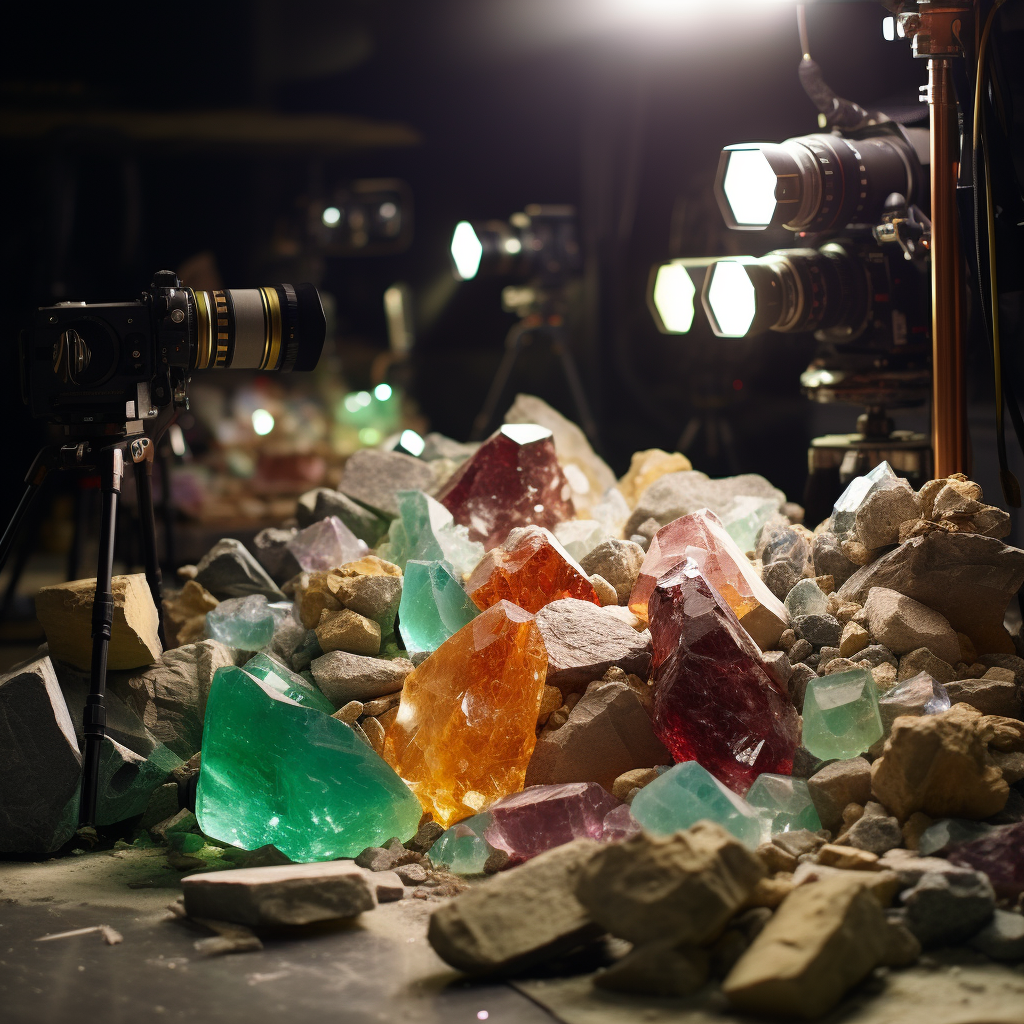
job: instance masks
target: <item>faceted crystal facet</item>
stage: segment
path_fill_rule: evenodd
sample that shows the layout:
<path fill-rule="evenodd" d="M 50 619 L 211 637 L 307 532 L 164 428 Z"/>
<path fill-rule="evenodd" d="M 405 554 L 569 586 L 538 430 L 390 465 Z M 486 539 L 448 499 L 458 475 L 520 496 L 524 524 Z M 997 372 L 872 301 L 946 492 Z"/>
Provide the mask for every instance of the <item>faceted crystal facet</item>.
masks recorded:
<path fill-rule="evenodd" d="M 196 814 L 204 834 L 250 851 L 271 843 L 296 862 L 355 856 L 368 846 L 378 846 L 394 835 L 405 841 L 416 832 L 422 812 L 417 800 L 389 766 L 348 725 L 314 708 L 302 706 L 237 667 L 224 667 L 215 674 L 206 710 Z"/>
<path fill-rule="evenodd" d="M 406 562 L 403 588 L 399 614 L 399 631 L 406 650 L 415 653 L 435 650 L 445 641 L 479 614 L 479 610 L 467 594 L 448 563 L 440 561 L 413 561 Z"/>
<path fill-rule="evenodd" d="M 625 838 L 623 830 L 612 822 L 610 830 L 606 825 L 608 815 L 623 804 L 597 784 L 590 781 L 555 785 L 532 786 L 521 792 L 505 798 L 488 808 L 491 821 L 483 836 L 491 846 L 509 853 L 509 866 L 522 863 L 547 850 L 583 837 L 603 841 Z M 634 824 L 631 831 L 634 835 L 640 829 Z"/>
<path fill-rule="evenodd" d="M 989 834 L 973 841 L 959 846 L 950 852 L 948 858 L 952 863 L 982 871 L 987 875 L 998 896 L 1017 898 L 1024 890 L 1024 821 L 1000 827 Z"/>
<path fill-rule="evenodd" d="M 256 651 L 268 645 L 272 640 L 275 628 L 275 615 L 264 595 L 251 595 L 246 597 L 227 599 L 206 615 L 206 632 L 210 638 L 240 650 Z"/>
<path fill-rule="evenodd" d="M 828 598 L 815 581 L 811 579 L 803 579 L 798 582 L 788 594 L 785 601 L 785 607 L 790 617 L 794 619 L 800 616 L 828 614 Z"/>
<path fill-rule="evenodd" d="M 643 619 L 648 617 L 648 603 L 658 580 L 688 558 L 695 562 L 704 577 L 728 603 L 744 628 L 762 649 L 767 649 L 777 641 L 789 620 L 785 608 L 761 580 L 752 565 L 727 532 L 716 515 L 705 508 L 670 523 L 657 532 L 651 543 L 629 600 L 629 609 Z"/>
<path fill-rule="evenodd" d="M 639 791 L 630 805 L 631 814 L 645 830 L 656 835 L 665 835 L 688 828 L 703 819 L 714 821 L 749 846 L 755 847 L 760 843 L 763 829 L 757 810 L 707 771 L 697 761 L 688 761 L 674 766 Z"/>
<path fill-rule="evenodd" d="M 819 816 L 812 801 L 806 781 L 787 775 L 766 773 L 758 777 L 746 795 L 746 799 L 768 823 L 770 834 L 806 829 L 814 832 L 822 828 Z"/>
<path fill-rule="evenodd" d="M 547 656 L 540 633 L 530 613 L 501 600 L 449 638 L 406 678 L 397 715 L 386 736 L 385 757 L 437 821 L 445 826 L 482 810 L 500 798 L 521 790 L 536 740 L 535 732 L 547 667 Z"/>
<path fill-rule="evenodd" d="M 486 861 L 495 851 L 483 836 L 491 822 L 491 816 L 486 812 L 463 820 L 448 828 L 430 848 L 430 858 L 432 863 L 443 866 L 454 874 L 467 875 L 483 874 Z"/>
<path fill-rule="evenodd" d="M 310 572 L 325 571 L 359 559 L 369 553 L 369 547 L 346 527 L 337 516 L 329 516 L 299 532 L 287 546 L 303 571 Z"/>
<path fill-rule="evenodd" d="M 455 574 L 460 578 L 473 569 L 484 553 L 483 545 L 470 539 L 467 528 L 454 522 L 452 515 L 444 506 L 421 491 L 401 491 L 396 495 L 400 515 L 392 523 L 386 545 L 379 548 L 381 555 L 404 569 L 408 561 L 447 561 L 453 566 Z"/>
<path fill-rule="evenodd" d="M 695 760 L 736 791 L 743 792 L 764 772 L 790 773 L 799 735 L 799 718 L 788 697 L 766 672 L 760 654 L 729 606 L 689 559 L 659 581 L 648 603 L 654 654 L 655 732 L 677 761 Z"/>
<path fill-rule="evenodd" d="M 878 703 L 883 730 L 883 738 L 888 736 L 896 718 L 902 716 L 912 716 L 917 717 L 937 714 L 950 709 L 951 700 L 944 686 L 936 681 L 927 673 L 923 671 L 916 675 L 899 683 L 879 697 Z"/>
<path fill-rule="evenodd" d="M 535 526 L 512 530 L 503 545 L 488 552 L 467 581 L 467 588 L 474 602 L 481 608 L 487 608 L 499 601 L 506 600 L 532 613 L 539 611 L 545 605 L 564 598 L 575 598 L 600 605 L 600 601 L 585 571 L 565 550 L 548 530 Z"/>
<path fill-rule="evenodd" d="M 276 659 L 264 653 L 258 653 L 244 664 L 244 671 L 263 682 L 284 696 L 302 706 L 314 708 L 329 715 L 334 713 L 335 707 L 314 684 L 310 683 L 302 676 L 292 671 Z"/>
<path fill-rule="evenodd" d="M 879 490 L 889 489 L 898 485 L 898 478 L 887 462 L 883 461 L 866 474 L 855 478 L 847 487 L 835 504 L 830 529 L 841 538 L 845 538 L 855 533 L 856 519 L 856 512 L 869 496 Z"/>
<path fill-rule="evenodd" d="M 877 690 L 871 671 L 860 668 L 812 679 L 808 684 L 804 699 L 802 744 L 811 753 L 822 760 L 851 758 L 863 753 L 883 735 Z"/>
<path fill-rule="evenodd" d="M 456 522 L 468 527 L 470 538 L 482 542 L 488 551 L 501 542 L 513 527 L 534 524 L 551 529 L 556 523 L 575 517 L 570 486 L 557 459 L 551 431 L 533 424 L 506 424 L 486 441 L 476 453 L 455 472 L 438 496 L 441 503 L 451 512 Z"/>
<path fill-rule="evenodd" d="M 778 510 L 778 504 L 774 499 L 752 496 L 736 496 L 730 503 L 728 508 L 722 512 L 721 520 L 727 531 L 742 552 L 753 551 L 759 533 L 764 525 Z"/>

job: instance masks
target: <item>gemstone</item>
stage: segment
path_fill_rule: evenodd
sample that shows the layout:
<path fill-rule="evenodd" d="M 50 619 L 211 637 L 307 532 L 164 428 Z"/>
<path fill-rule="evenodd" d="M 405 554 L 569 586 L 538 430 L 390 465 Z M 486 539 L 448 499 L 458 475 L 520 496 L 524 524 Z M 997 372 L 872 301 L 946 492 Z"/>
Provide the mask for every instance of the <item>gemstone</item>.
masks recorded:
<path fill-rule="evenodd" d="M 625 838 L 624 830 L 613 822 L 611 829 L 605 828 L 606 817 L 623 804 L 595 782 L 575 782 L 566 784 L 533 786 L 499 801 L 487 808 L 491 821 L 483 834 L 490 846 L 509 853 L 509 866 L 520 864 L 547 850 L 581 838 L 609 841 Z M 628 834 L 636 834 L 640 828 L 634 823 Z"/>
<path fill-rule="evenodd" d="M 1024 821 L 1000 827 L 983 837 L 957 847 L 949 853 L 948 858 L 952 863 L 982 871 L 987 875 L 998 896 L 1017 898 L 1024 890 Z"/>
<path fill-rule="evenodd" d="M 454 522 L 451 512 L 437 501 L 420 491 L 402 491 L 396 495 L 400 517 L 392 522 L 386 545 L 380 548 L 381 555 L 405 570 L 408 561 L 447 561 L 453 566 L 455 574 L 460 578 L 472 570 L 484 553 L 483 545 L 470 539 L 467 528 Z"/>
<path fill-rule="evenodd" d="M 362 558 L 369 552 L 367 545 L 353 534 L 336 516 L 329 516 L 300 531 L 287 546 L 303 571 L 310 572 L 325 571 Z"/>
<path fill-rule="evenodd" d="M 258 594 L 223 601 L 206 615 L 206 632 L 210 638 L 240 650 L 256 651 L 268 645 L 273 638 L 275 627 L 274 614 L 265 596 Z"/>
<path fill-rule="evenodd" d="M 762 824 L 756 809 L 712 775 L 696 761 L 688 761 L 674 766 L 639 791 L 630 805 L 631 814 L 645 830 L 655 835 L 666 835 L 689 828 L 700 820 L 710 820 L 720 825 L 750 847 L 756 847 L 762 839 Z"/>
<path fill-rule="evenodd" d="M 440 645 L 479 614 L 479 610 L 469 597 L 449 564 L 441 561 L 423 561 L 413 560 L 406 563 L 403 589 L 399 613 L 399 632 L 407 651 L 417 653 L 437 650 Z"/>
<path fill-rule="evenodd" d="M 556 538 L 573 559 L 580 561 L 595 548 L 609 538 L 601 524 L 594 520 L 581 520 L 577 519 L 557 524 L 553 531 Z"/>
<path fill-rule="evenodd" d="M 763 772 L 790 773 L 799 737 L 799 717 L 787 696 L 768 674 L 757 649 L 729 606 L 692 561 L 688 560 L 659 581 L 648 603 L 654 656 L 655 732 L 677 761 L 696 760 L 730 788 L 743 793 Z"/>
<path fill-rule="evenodd" d="M 425 809 L 445 827 L 522 788 L 528 763 L 536 742 L 536 728 L 547 665 L 546 651 L 532 614 L 501 600 L 454 634 L 406 677 L 397 716 L 386 736 L 385 758 L 412 789 Z"/>
<path fill-rule="evenodd" d="M 917 717 L 938 714 L 951 708 L 951 700 L 944 686 L 933 679 L 929 673 L 922 671 L 916 675 L 899 683 L 879 697 L 878 702 L 883 731 L 883 739 L 888 736 L 896 718 L 902 716 L 912 716 Z"/>
<path fill-rule="evenodd" d="M 504 599 L 533 614 L 549 603 L 566 598 L 574 598 L 600 605 L 600 601 L 585 571 L 565 550 L 547 529 L 532 526 L 512 530 L 503 545 L 488 552 L 470 576 L 466 586 L 475 604 L 483 610 Z"/>
<path fill-rule="evenodd" d="M 648 618 L 648 602 L 659 579 L 674 569 L 685 559 L 692 559 L 704 577 L 728 603 L 743 627 L 761 649 L 768 649 L 776 643 L 789 620 L 785 608 L 761 580 L 751 563 L 729 535 L 716 515 L 705 508 L 673 521 L 657 532 L 652 540 L 629 600 L 629 609 L 642 619 Z"/>
<path fill-rule="evenodd" d="M 865 751 L 883 735 L 877 690 L 871 671 L 859 668 L 813 679 L 808 684 L 804 698 L 802 744 L 810 752 L 823 760 L 852 758 Z"/>
<path fill-rule="evenodd" d="M 806 829 L 812 831 L 822 829 L 821 821 L 812 801 L 809 789 L 805 780 L 786 775 L 766 773 L 758 777 L 746 795 L 746 799 L 769 824 L 770 834 Z"/>
<path fill-rule="evenodd" d="M 778 503 L 774 499 L 752 496 L 736 496 L 729 504 L 720 517 L 723 525 L 742 552 L 752 551 L 763 526 L 778 510 Z"/>
<path fill-rule="evenodd" d="M 429 853 L 431 862 L 445 867 L 454 874 L 467 875 L 483 874 L 486 861 L 495 851 L 483 837 L 485 832 L 491 821 L 491 815 L 485 812 L 471 817 L 457 823 L 446 830 L 431 847 Z"/>
<path fill-rule="evenodd" d="M 791 619 L 808 615 L 819 616 L 828 614 L 828 598 L 813 579 L 802 579 L 790 591 L 785 600 L 785 607 Z"/>
<path fill-rule="evenodd" d="M 334 713 L 335 707 L 316 686 L 307 681 L 304 677 L 292 671 L 280 662 L 264 653 L 258 653 L 243 665 L 245 672 L 268 685 L 279 693 L 298 704 L 315 709 L 330 715 Z"/>
<path fill-rule="evenodd" d="M 946 854 L 954 847 L 988 835 L 998 827 L 987 823 L 965 819 L 946 818 L 938 821 L 923 831 L 919 837 L 917 849 L 917 854 L 922 857 Z"/>
<path fill-rule="evenodd" d="M 214 677 L 207 706 L 195 813 L 205 835 L 249 851 L 271 844 L 296 862 L 354 857 L 368 846 L 379 846 L 395 835 L 404 841 L 416 833 L 422 810 L 400 778 L 348 725 L 312 707 L 304 707 L 238 667 L 221 667 Z"/>
<path fill-rule="evenodd" d="M 835 503 L 830 525 L 830 530 L 842 539 L 855 535 L 856 519 L 857 511 L 868 497 L 877 491 L 898 486 L 898 478 L 887 462 L 883 461 L 866 474 L 853 479 Z"/>
<path fill-rule="evenodd" d="M 559 522 L 575 517 L 570 486 L 557 459 L 551 431 L 533 424 L 506 424 L 491 436 L 453 475 L 444 486 L 437 499 L 453 514 L 455 522 L 468 527 L 470 539 L 481 542 L 488 551 L 501 542 L 513 527 L 536 524 L 550 529 Z"/>

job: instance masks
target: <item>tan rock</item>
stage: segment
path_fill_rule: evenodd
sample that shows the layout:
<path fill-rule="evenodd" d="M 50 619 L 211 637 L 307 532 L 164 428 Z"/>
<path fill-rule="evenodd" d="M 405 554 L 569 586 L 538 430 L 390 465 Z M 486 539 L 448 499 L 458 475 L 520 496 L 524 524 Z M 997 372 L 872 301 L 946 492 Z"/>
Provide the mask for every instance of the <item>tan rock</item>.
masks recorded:
<path fill-rule="evenodd" d="M 563 699 L 561 691 L 556 687 L 545 684 L 542 695 L 540 709 L 538 716 L 538 724 L 544 725 L 553 713 L 562 706 Z"/>
<path fill-rule="evenodd" d="M 694 993 L 704 985 L 709 975 L 709 954 L 706 950 L 690 946 L 679 947 L 667 942 L 656 942 L 636 947 L 625 956 L 594 977 L 594 986 L 606 990 L 664 997 L 682 997 Z"/>
<path fill-rule="evenodd" d="M 921 513 L 921 500 L 905 481 L 899 486 L 874 492 L 859 507 L 856 514 L 856 529 L 859 541 L 869 549 L 877 549 L 899 542 L 901 523 L 919 520 Z"/>
<path fill-rule="evenodd" d="M 111 637 L 108 649 L 107 669 L 116 670 L 137 668 L 154 663 L 163 652 L 158 633 L 159 616 L 144 574 L 113 576 L 112 591 L 114 604 Z M 46 635 L 50 657 L 82 669 L 90 669 L 92 648 L 92 616 L 96 579 L 85 579 L 42 588 L 36 598 L 36 615 Z"/>
<path fill-rule="evenodd" d="M 324 616 L 316 629 L 316 634 L 322 650 L 326 653 L 339 650 L 362 655 L 375 656 L 380 652 L 381 628 L 379 624 L 349 609 L 344 609 L 335 613 L 324 611 Z"/>
<path fill-rule="evenodd" d="M 357 721 L 363 712 L 364 705 L 359 701 L 350 701 L 331 716 L 348 724 L 352 724 Z"/>
<path fill-rule="evenodd" d="M 302 623 L 308 629 L 315 629 L 320 622 L 324 611 L 340 611 L 343 607 L 331 588 L 332 583 L 336 586 L 340 579 L 327 572 L 311 573 L 299 576 L 300 583 L 295 587 L 295 599 L 298 605 Z"/>
<path fill-rule="evenodd" d="M 602 607 L 615 606 L 618 604 L 618 594 L 614 587 L 600 575 L 595 574 L 588 577 L 597 595 Z"/>
<path fill-rule="evenodd" d="M 883 908 L 890 906 L 903 885 L 900 876 L 883 861 L 880 861 L 881 870 L 868 871 L 847 869 L 818 864 L 812 861 L 805 861 L 799 865 L 793 876 L 794 887 L 818 882 L 835 877 L 846 879 L 864 887 Z"/>
<path fill-rule="evenodd" d="M 758 856 L 718 825 L 703 820 L 687 830 L 663 838 L 642 834 L 623 843 L 604 846 L 580 871 L 574 892 L 596 922 L 612 933 L 635 943 L 663 940 L 675 943 L 701 944 L 716 937 L 728 921 L 750 895 L 766 871 Z"/>
<path fill-rule="evenodd" d="M 881 907 L 864 888 L 839 877 L 795 888 L 723 981 L 723 992 L 733 1005 L 747 1012 L 808 1019 L 822 1015 L 836 1005 L 849 988 L 864 978 L 884 957 L 888 944 L 887 923 Z"/>
<path fill-rule="evenodd" d="M 952 665 L 959 659 L 960 645 L 956 632 L 944 616 L 921 603 L 896 591 L 882 587 L 874 587 L 869 592 L 864 606 L 869 624 L 869 630 L 876 642 L 883 645 L 895 654 L 902 655 L 922 647 L 926 648 L 939 658 Z"/>
<path fill-rule="evenodd" d="M 851 658 L 871 643 L 871 637 L 868 631 L 858 624 L 852 621 L 847 621 L 842 631 L 839 648 L 840 656 L 844 658 Z"/>
<path fill-rule="evenodd" d="M 382 755 L 386 736 L 384 728 L 379 720 L 375 718 L 364 718 L 360 723 L 362 729 L 371 746 L 377 754 Z"/>
<path fill-rule="evenodd" d="M 976 711 L 973 716 L 952 710 L 940 714 L 918 718 L 900 717 L 895 720 L 883 754 L 872 766 L 872 792 L 902 822 L 917 810 L 935 818 L 949 817 L 983 819 L 1001 811 L 1008 799 L 1009 789 L 1000 771 L 993 762 L 978 731 Z"/>
<path fill-rule="evenodd" d="M 1024 722 L 1014 719 L 991 715 L 980 717 L 975 725 L 981 738 L 992 748 L 1000 751 L 1015 752 L 1024 751 Z"/>
<path fill-rule="evenodd" d="M 169 648 L 185 645 L 203 638 L 205 631 L 205 618 L 207 613 L 217 607 L 219 601 L 203 587 L 190 578 L 178 593 L 164 598 L 163 605 L 165 631 Z"/>
<path fill-rule="evenodd" d="M 817 856 L 818 863 L 828 866 L 852 870 L 877 870 L 879 856 L 873 853 L 853 847 L 827 844 L 818 851 Z"/>
<path fill-rule="evenodd" d="M 924 831 L 934 823 L 934 819 L 922 812 L 914 812 L 902 826 L 902 832 L 906 848 L 915 852 L 918 848 L 920 838 Z"/>
<path fill-rule="evenodd" d="M 807 782 L 811 797 L 824 828 L 834 831 L 842 824 L 844 809 L 851 803 L 864 805 L 871 796 L 871 770 L 869 762 L 864 758 L 858 757 L 833 762 L 815 773 Z"/>
<path fill-rule="evenodd" d="M 764 864 L 769 874 L 774 874 L 781 872 L 792 873 L 797 867 L 797 858 L 773 842 L 764 842 L 755 851 Z"/>
<path fill-rule="evenodd" d="M 646 768 L 634 769 L 623 773 L 614 780 L 611 790 L 613 796 L 625 802 L 630 802 L 637 791 L 659 777 L 657 768 Z"/>
<path fill-rule="evenodd" d="M 631 508 L 635 507 L 637 501 L 645 489 L 661 477 L 670 473 L 692 470 L 692 464 L 687 457 L 677 452 L 669 453 L 659 449 L 648 450 L 635 452 L 632 457 L 630 467 L 619 482 L 619 490 Z"/>
<path fill-rule="evenodd" d="M 785 872 L 779 872 L 773 876 L 761 879 L 743 904 L 744 908 L 764 907 L 772 909 L 778 907 L 794 888 L 793 874 Z"/>

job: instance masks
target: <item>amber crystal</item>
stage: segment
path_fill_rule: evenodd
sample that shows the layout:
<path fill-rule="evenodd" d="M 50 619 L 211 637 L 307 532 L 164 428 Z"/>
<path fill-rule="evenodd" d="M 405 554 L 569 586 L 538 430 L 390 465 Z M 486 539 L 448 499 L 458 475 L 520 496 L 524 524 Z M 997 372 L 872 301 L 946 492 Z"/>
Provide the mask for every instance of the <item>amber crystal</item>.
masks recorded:
<path fill-rule="evenodd" d="M 532 614 L 501 600 L 450 637 L 406 678 L 396 719 L 387 733 L 384 756 L 436 820 L 445 826 L 477 813 L 497 800 L 522 789 L 528 763 L 536 742 L 535 732 L 547 666 L 547 653 Z"/>
<path fill-rule="evenodd" d="M 506 424 L 486 441 L 471 458 L 461 466 L 445 485 L 437 499 L 451 512 L 456 523 L 468 527 L 470 539 L 483 543 L 488 550 L 500 543 L 513 527 L 535 524 L 551 529 L 559 522 L 573 518 L 575 514 L 570 486 L 557 459 L 551 431 L 533 424 Z"/>
<path fill-rule="evenodd" d="M 714 776 L 742 795 L 762 772 L 789 774 L 800 733 L 799 718 L 789 699 L 765 670 L 758 650 L 740 624 L 735 614 L 693 561 L 688 560 L 659 580 L 648 603 L 654 655 L 655 731 L 677 762 L 696 760 Z"/>
<path fill-rule="evenodd" d="M 762 649 L 768 649 L 776 643 L 789 620 L 785 607 L 767 588 L 752 565 L 714 513 L 707 509 L 702 509 L 673 521 L 657 532 L 652 541 L 629 599 L 629 609 L 644 620 L 648 615 L 648 603 L 658 581 L 687 558 L 695 562 L 702 574 L 726 601 L 744 628 Z"/>
<path fill-rule="evenodd" d="M 503 545 L 488 552 L 468 578 L 467 589 L 474 603 L 483 610 L 503 600 L 508 601 L 533 614 L 548 603 L 565 598 L 575 598 L 600 605 L 600 601 L 586 573 L 549 531 L 541 527 L 533 526 L 513 530 Z"/>

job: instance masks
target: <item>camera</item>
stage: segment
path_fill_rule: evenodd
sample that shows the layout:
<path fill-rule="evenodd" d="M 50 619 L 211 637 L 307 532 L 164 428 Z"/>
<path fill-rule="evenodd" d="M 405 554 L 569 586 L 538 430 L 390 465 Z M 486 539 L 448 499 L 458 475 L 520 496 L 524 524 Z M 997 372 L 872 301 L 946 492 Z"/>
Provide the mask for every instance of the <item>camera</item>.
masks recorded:
<path fill-rule="evenodd" d="M 162 407 L 187 405 L 187 384 L 194 370 L 239 369 L 286 372 L 314 370 L 323 348 L 327 326 L 318 291 L 309 284 L 204 291 L 183 287 L 173 271 L 156 272 L 150 289 L 134 301 L 118 303 L 67 302 L 38 309 L 32 329 L 23 334 L 21 348 L 23 398 L 34 417 L 69 427 L 102 427 L 155 417 Z"/>

